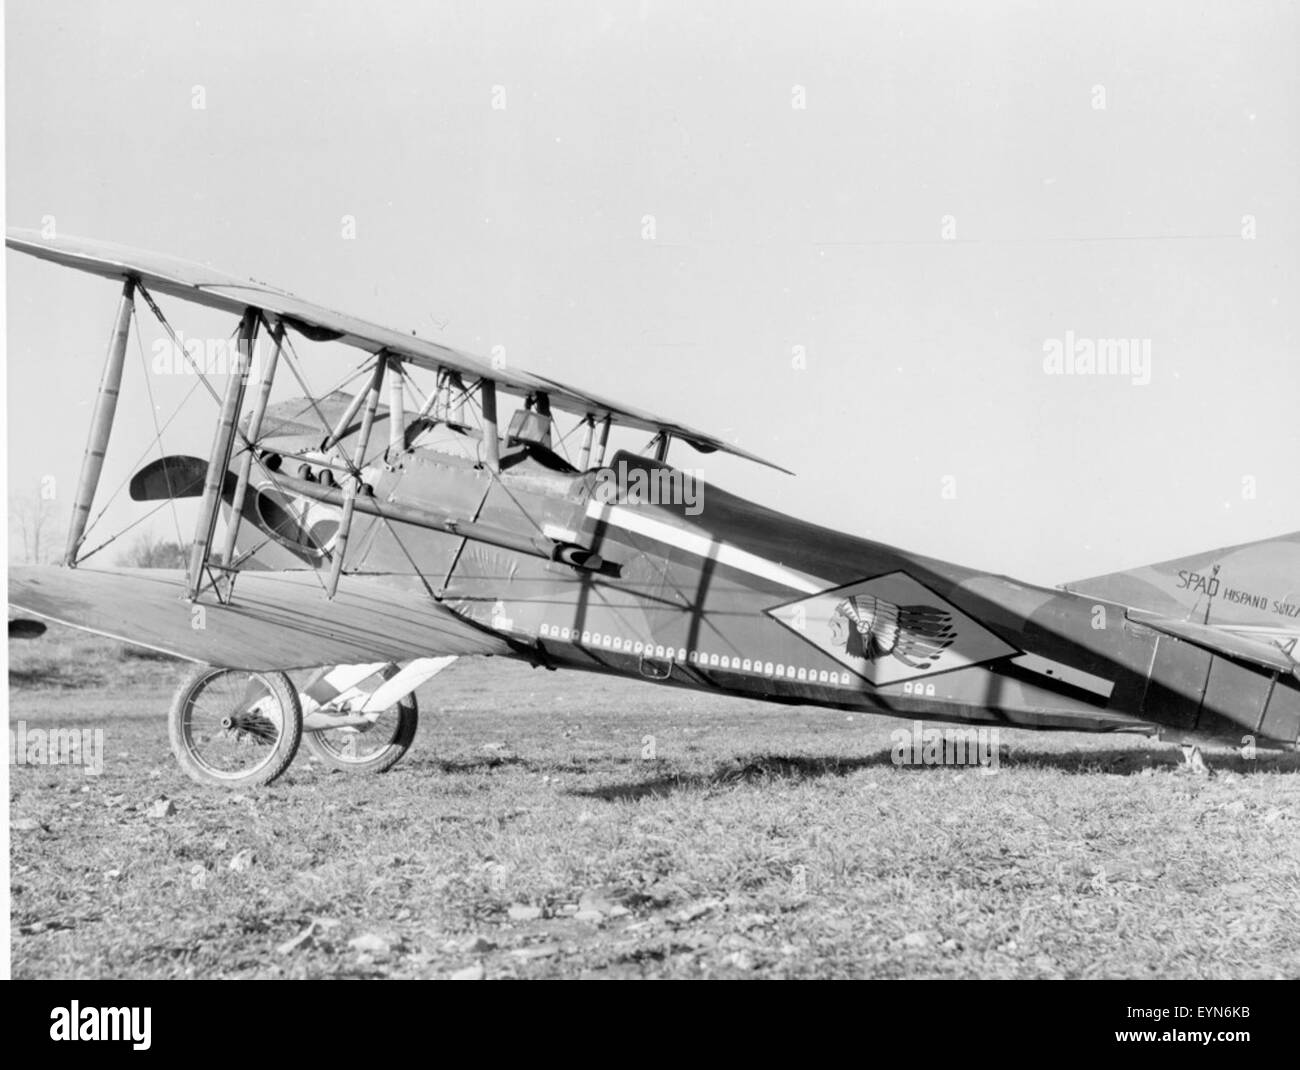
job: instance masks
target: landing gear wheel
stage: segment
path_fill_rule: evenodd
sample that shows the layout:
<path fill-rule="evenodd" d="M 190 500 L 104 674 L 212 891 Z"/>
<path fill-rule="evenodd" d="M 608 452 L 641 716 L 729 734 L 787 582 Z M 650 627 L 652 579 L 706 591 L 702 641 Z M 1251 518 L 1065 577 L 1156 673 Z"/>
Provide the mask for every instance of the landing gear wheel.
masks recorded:
<path fill-rule="evenodd" d="M 313 755 L 334 768 L 349 772 L 381 773 L 389 769 L 400 760 L 410 747 L 418 727 L 418 707 L 414 695 L 409 695 L 384 711 L 368 727 L 344 727 L 305 732 L 304 739 L 305 748 Z"/>
<path fill-rule="evenodd" d="M 282 672 L 256 672 L 206 667 L 195 670 L 176 691 L 169 713 L 168 724 L 172 750 L 183 770 L 195 781 L 210 786 L 241 788 L 265 785 L 280 776 L 294 759 L 302 737 L 302 714 L 298 694 L 291 680 Z"/>

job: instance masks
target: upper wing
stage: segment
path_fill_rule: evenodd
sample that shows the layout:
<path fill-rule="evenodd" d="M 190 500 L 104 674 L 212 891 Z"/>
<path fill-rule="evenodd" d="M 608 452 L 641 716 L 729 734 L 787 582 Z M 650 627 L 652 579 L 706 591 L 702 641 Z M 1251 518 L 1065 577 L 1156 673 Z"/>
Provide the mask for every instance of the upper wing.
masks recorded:
<path fill-rule="evenodd" d="M 387 660 L 396 662 L 442 654 L 506 654 L 510 649 L 504 640 L 461 619 L 416 588 L 412 577 L 343 575 L 334 601 L 323 600 L 318 577 L 311 572 L 244 572 L 237 578 L 235 604 L 188 604 L 184 572 L 169 570 L 67 568 L 29 566 L 10 569 L 10 603 L 13 609 L 213 666 L 251 670 L 275 670 Z"/>
<path fill-rule="evenodd" d="M 496 368 L 476 356 L 319 306 L 272 286 L 166 256 L 78 238 L 43 238 L 33 230 L 9 229 L 6 245 L 35 257 L 111 279 L 137 278 L 150 290 L 239 315 L 250 306 L 281 317 L 289 326 L 315 341 L 338 341 L 372 353 L 383 351 L 407 363 L 431 370 L 443 369 L 494 381 L 499 389 L 519 395 L 545 391 L 553 408 L 601 419 L 609 417 L 619 425 L 656 432 L 665 431 L 706 452 L 722 451 L 789 473 L 784 468 L 710 434 L 625 405 L 613 403 L 582 390 L 520 370 Z"/>

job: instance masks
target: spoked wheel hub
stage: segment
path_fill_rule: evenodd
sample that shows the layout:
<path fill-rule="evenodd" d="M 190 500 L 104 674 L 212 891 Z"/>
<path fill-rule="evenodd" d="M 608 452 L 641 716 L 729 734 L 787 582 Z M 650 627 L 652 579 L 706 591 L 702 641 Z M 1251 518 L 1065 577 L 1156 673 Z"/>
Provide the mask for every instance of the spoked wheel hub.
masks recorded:
<path fill-rule="evenodd" d="M 185 772 L 199 783 L 229 787 L 246 787 L 268 783 L 283 773 L 294 757 L 302 737 L 302 714 L 297 690 L 284 673 L 202 667 L 191 674 L 176 692 L 169 715 L 169 733 L 174 753 Z"/>

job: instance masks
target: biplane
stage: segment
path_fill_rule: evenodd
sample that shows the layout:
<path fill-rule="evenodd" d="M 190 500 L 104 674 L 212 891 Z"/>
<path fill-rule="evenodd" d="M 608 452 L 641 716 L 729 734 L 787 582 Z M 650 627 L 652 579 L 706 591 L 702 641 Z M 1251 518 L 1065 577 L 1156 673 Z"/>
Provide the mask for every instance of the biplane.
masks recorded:
<path fill-rule="evenodd" d="M 301 743 L 334 767 L 369 772 L 389 768 L 409 748 L 418 720 L 413 693 L 459 656 L 494 656 L 786 704 L 873 711 L 906 718 L 1030 729 L 1158 734 L 1190 750 L 1207 742 L 1295 749 L 1300 732 L 1300 532 L 1047 589 L 813 525 L 700 482 L 669 463 L 670 449 L 725 453 L 779 468 L 719 437 L 559 382 L 314 305 L 279 289 L 181 261 L 90 242 L 10 231 L 9 248 L 116 282 L 121 292 L 91 419 L 62 565 L 13 568 L 9 588 L 13 615 L 61 622 L 198 663 L 173 698 L 168 721 L 173 751 L 188 774 L 205 785 L 265 784 L 287 769 Z M 195 369 L 215 406 L 207 457 L 161 453 L 130 477 L 129 496 L 141 504 L 192 499 L 198 517 L 185 570 L 106 568 L 88 559 L 84 540 L 110 440 L 136 302 L 145 304 L 171 338 L 178 338 L 160 303 L 174 299 L 220 311 L 237 321 L 235 357 L 223 376 Z M 317 395 L 307 389 L 295 338 L 360 350 L 358 388 Z M 643 449 L 608 452 L 611 426 L 651 436 Z M 287 369 L 304 392 L 272 401 L 277 375 Z M 299 688 L 286 673 L 314 670 Z"/>

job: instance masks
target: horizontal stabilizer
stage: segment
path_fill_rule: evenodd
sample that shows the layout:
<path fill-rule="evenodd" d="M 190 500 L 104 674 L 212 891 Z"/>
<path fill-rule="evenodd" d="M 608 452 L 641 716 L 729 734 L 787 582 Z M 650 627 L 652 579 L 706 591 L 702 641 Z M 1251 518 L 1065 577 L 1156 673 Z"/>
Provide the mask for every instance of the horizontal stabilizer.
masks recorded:
<path fill-rule="evenodd" d="M 1168 618 L 1131 609 L 1125 614 L 1130 620 L 1218 654 L 1252 663 L 1278 672 L 1291 673 L 1300 679 L 1300 663 L 1278 646 L 1217 628 L 1185 620 Z"/>

